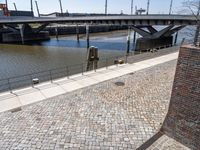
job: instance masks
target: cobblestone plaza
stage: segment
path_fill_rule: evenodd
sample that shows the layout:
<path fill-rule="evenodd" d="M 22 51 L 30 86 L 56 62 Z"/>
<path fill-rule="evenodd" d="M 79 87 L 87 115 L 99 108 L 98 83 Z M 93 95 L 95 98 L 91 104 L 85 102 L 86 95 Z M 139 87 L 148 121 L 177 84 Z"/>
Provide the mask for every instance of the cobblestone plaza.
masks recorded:
<path fill-rule="evenodd" d="M 176 64 L 176 61 L 172 61 L 140 71 L 113 79 L 102 83 L 52 98 L 48 99 L 45 101 L 22 107 L 22 110 L 13 113 L 9 112 L 0 113 L 0 146 L 2 150 L 11 149 L 21 150 L 38 149 L 46 150 L 63 149 L 136 149 L 139 147 L 159 131 L 167 113 L 170 99 Z"/>

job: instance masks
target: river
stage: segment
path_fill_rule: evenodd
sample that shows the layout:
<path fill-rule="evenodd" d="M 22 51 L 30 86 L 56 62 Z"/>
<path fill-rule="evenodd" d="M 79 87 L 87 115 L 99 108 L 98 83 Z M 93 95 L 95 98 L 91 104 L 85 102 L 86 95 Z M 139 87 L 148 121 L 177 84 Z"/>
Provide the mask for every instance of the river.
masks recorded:
<path fill-rule="evenodd" d="M 61 36 L 58 40 L 53 36 L 50 41 L 48 41 L 37 43 L 27 43 L 26 45 L 16 44 L 0 44 L 0 79 L 3 79 L 26 74 L 38 72 L 46 70 L 49 70 L 66 66 L 69 66 L 86 62 L 86 44 L 85 35 L 81 35 L 80 42 L 77 42 L 75 36 Z M 126 47 L 127 31 L 116 31 L 114 32 L 106 33 L 90 34 L 90 44 L 99 48 L 99 58 L 105 58 L 121 56 L 125 55 L 126 51 Z M 180 42 L 184 35 L 180 35 L 179 42 Z M 131 41 L 133 40 L 133 33 L 131 33 Z M 134 44 L 131 43 L 131 49 Z"/>

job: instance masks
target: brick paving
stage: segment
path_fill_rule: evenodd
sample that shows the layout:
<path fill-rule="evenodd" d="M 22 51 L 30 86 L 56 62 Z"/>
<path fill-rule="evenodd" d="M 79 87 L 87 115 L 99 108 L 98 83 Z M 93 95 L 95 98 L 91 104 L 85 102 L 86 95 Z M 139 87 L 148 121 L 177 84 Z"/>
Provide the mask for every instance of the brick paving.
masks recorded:
<path fill-rule="evenodd" d="M 13 113 L 9 112 L 0 113 L 0 150 L 14 149 L 18 150 L 41 149 L 43 150 L 64 149 L 136 149 L 155 134 L 159 131 L 167 112 L 171 93 L 173 80 L 175 71 L 176 61 L 172 61 L 167 63 L 117 78 L 92 86 L 52 98 L 42 102 L 23 107 L 21 111 Z M 116 85 L 115 82 L 121 82 L 126 83 Z"/>

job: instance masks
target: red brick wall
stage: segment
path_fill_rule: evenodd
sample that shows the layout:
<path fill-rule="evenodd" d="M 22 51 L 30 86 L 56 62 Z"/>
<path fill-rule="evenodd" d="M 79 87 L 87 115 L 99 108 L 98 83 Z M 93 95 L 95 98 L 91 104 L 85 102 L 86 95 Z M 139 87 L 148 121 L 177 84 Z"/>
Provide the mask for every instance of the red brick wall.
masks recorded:
<path fill-rule="evenodd" d="M 200 48 L 196 48 L 191 46 L 182 46 L 180 50 L 176 72 L 170 104 L 169 110 L 161 131 L 183 144 L 192 149 L 196 150 L 200 150 Z"/>

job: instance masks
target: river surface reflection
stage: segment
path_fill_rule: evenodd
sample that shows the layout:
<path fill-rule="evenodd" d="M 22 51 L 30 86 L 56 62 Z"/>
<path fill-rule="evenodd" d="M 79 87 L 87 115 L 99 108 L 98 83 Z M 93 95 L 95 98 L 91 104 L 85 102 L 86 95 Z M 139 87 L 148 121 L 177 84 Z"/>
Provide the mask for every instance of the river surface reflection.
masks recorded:
<path fill-rule="evenodd" d="M 26 45 L 16 44 L 0 44 L 0 79 L 3 79 L 21 75 L 57 68 L 79 64 L 86 62 L 86 58 L 87 54 L 86 45 L 85 35 L 81 35 L 80 43 L 76 41 L 76 36 L 63 37 L 59 37 L 59 41 L 53 38 L 49 41 L 38 43 L 27 43 Z M 91 34 L 90 40 L 91 40 L 90 44 L 99 48 L 99 58 L 105 58 L 121 56 L 125 55 L 126 51 L 126 47 L 127 31 L 117 31 L 109 33 Z M 131 50 L 133 46 L 133 33 L 131 33 Z"/>

